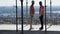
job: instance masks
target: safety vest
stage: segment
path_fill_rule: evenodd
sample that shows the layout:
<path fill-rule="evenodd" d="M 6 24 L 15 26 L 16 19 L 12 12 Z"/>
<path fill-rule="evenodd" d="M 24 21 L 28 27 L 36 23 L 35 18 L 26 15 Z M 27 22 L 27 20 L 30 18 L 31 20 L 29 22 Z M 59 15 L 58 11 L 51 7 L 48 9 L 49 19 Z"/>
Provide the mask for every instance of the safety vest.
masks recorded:
<path fill-rule="evenodd" d="M 35 9 L 34 11 L 34 6 L 30 6 L 30 15 L 34 15 Z"/>
<path fill-rule="evenodd" d="M 41 8 L 40 6 L 39 13 L 39 17 L 40 15 L 44 16 L 44 6 L 42 6 Z"/>

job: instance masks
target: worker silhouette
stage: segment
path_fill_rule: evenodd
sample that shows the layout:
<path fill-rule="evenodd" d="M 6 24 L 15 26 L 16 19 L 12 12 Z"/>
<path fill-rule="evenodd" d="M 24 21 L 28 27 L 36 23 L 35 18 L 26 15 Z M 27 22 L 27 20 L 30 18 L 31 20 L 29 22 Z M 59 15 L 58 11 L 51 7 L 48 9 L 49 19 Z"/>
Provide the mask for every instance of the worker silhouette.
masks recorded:
<path fill-rule="evenodd" d="M 43 22 L 44 10 L 44 6 L 42 5 L 42 1 L 40 1 L 39 4 L 40 5 L 39 12 L 39 17 L 41 24 L 41 26 L 40 30 L 44 29 L 43 28 Z"/>
<path fill-rule="evenodd" d="M 31 18 L 30 27 L 30 31 L 32 29 L 32 25 L 33 17 L 35 12 L 34 7 L 34 1 L 32 1 L 32 3 L 30 7 L 30 14 Z"/>

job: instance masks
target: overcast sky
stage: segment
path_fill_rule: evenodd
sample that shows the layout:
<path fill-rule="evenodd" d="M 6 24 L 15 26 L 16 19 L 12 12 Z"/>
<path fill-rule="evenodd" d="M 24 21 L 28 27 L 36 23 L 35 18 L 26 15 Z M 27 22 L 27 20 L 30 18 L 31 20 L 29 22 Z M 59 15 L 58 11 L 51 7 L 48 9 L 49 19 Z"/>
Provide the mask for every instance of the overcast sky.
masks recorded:
<path fill-rule="evenodd" d="M 0 0 L 0 6 L 15 6 L 15 2 L 16 0 Z M 52 0 L 52 6 L 60 6 L 60 0 Z M 33 0 L 35 1 L 35 5 L 33 6 L 39 6 L 39 1 L 42 1 L 44 6 L 44 0 Z M 50 4 L 50 0 L 45 1 L 48 3 L 45 5 L 49 6 Z M 28 4 L 30 7 L 31 3 L 32 0 L 28 0 Z M 21 4 L 19 0 L 16 1 L 18 1 L 18 6 L 22 6 L 19 4 Z M 24 2 L 24 7 L 26 4 L 26 0 L 24 0 L 23 4 Z"/>

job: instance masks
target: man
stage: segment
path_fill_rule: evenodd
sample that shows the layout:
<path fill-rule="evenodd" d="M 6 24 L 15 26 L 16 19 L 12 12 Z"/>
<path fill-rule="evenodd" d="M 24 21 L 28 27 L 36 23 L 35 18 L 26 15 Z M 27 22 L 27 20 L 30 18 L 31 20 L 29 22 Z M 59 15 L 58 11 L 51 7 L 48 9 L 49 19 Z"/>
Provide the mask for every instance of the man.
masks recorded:
<path fill-rule="evenodd" d="M 31 20 L 30 25 L 30 29 L 32 29 L 32 22 L 35 10 L 34 9 L 34 1 L 32 1 L 32 3 L 30 7 L 30 12 Z"/>
<path fill-rule="evenodd" d="M 44 11 L 44 5 L 43 7 L 41 0 L 39 3 L 40 7 L 39 12 L 39 18 L 41 22 L 41 26 L 40 30 L 44 29 L 43 28 L 43 23 Z"/>

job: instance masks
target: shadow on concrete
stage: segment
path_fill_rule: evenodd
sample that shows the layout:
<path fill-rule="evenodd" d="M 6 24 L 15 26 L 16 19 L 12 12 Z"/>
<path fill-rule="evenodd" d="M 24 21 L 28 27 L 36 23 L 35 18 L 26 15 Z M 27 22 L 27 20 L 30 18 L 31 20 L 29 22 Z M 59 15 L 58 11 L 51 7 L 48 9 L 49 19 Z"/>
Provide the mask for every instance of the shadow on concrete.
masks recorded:
<path fill-rule="evenodd" d="M 21 31 L 16 32 L 16 30 L 0 30 L 0 34 L 21 34 Z M 37 31 L 24 31 L 23 34 L 45 34 L 45 31 L 39 31 L 41 30 Z M 47 31 L 47 34 L 60 34 L 60 31 Z"/>

